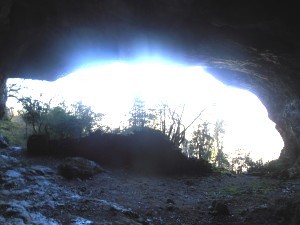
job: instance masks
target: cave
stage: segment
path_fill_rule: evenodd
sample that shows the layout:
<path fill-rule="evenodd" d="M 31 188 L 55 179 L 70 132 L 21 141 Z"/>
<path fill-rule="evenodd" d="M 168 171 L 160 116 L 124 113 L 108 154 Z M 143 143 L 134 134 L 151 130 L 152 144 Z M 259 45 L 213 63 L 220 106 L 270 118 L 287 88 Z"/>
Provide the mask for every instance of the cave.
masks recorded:
<path fill-rule="evenodd" d="M 269 118 L 276 123 L 276 127 L 283 139 L 285 145 L 279 158 L 287 164 L 287 168 L 300 171 L 300 113 L 299 88 L 298 84 L 299 72 L 299 42 L 300 32 L 298 28 L 299 14 L 299 4 L 295 2 L 277 2 L 251 1 L 247 2 L 232 0 L 224 2 L 213 0 L 198 1 L 194 0 L 182 0 L 172 1 L 164 0 L 150 1 L 128 0 L 95 0 L 91 1 L 79 0 L 62 1 L 58 0 L 3 0 L 0 4 L 0 91 L 1 98 L 0 113 L 3 117 L 6 99 L 6 78 L 27 78 L 51 81 L 84 67 L 112 61 L 132 61 L 150 57 L 162 57 L 185 65 L 202 66 L 219 80 L 229 85 L 248 90 L 257 95 L 268 110 Z"/>

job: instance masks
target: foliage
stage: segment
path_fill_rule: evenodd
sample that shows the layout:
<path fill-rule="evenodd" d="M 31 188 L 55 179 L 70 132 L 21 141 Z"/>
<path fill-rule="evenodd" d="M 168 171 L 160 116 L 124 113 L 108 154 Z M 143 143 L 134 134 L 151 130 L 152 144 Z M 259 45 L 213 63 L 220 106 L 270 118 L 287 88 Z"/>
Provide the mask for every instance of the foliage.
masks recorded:
<path fill-rule="evenodd" d="M 182 107 L 181 113 L 177 113 L 176 110 L 172 110 L 168 105 L 164 103 L 158 105 L 156 109 L 146 109 L 144 102 L 140 98 L 136 98 L 133 106 L 130 112 L 129 127 L 134 129 L 139 128 L 147 127 L 159 130 L 165 135 L 166 135 L 173 144 L 178 147 L 182 146 L 186 140 L 186 133 L 188 128 L 199 118 L 201 114 L 204 110 L 200 112 L 198 116 L 189 124 L 185 126 L 182 121 L 184 112 L 184 107 Z"/>
<path fill-rule="evenodd" d="M 243 153 L 245 152 L 244 150 L 239 148 L 235 152 L 234 157 L 232 157 L 231 162 L 231 170 L 237 174 L 241 174 L 242 172 L 246 172 L 251 165 L 253 165 L 253 161 L 251 160 L 250 155 L 249 153 Z"/>
<path fill-rule="evenodd" d="M 77 123 L 77 128 L 78 126 L 79 131 L 81 131 L 80 136 L 84 136 L 89 134 L 95 130 L 99 129 L 100 127 L 100 123 L 104 115 L 105 114 L 97 113 L 93 112 L 90 106 L 85 106 L 82 102 L 78 102 L 74 104 L 72 104 L 72 105 L 70 113 L 74 116 Z"/>
<path fill-rule="evenodd" d="M 25 97 L 19 99 L 23 107 L 23 109 L 21 113 L 20 112 L 21 116 L 25 122 L 27 124 L 31 125 L 31 126 L 33 130 L 34 134 L 42 133 L 42 132 L 46 131 L 47 127 L 47 115 L 49 111 L 50 107 L 50 105 L 46 103 L 44 103 L 38 100 L 30 98 L 31 97 Z"/>
<path fill-rule="evenodd" d="M 214 162 L 214 166 L 219 167 L 223 167 L 225 168 L 229 166 L 229 161 L 228 163 L 227 157 L 224 153 L 224 151 L 223 140 L 225 132 L 224 125 L 224 121 L 222 120 L 217 120 L 214 127 L 214 136 L 213 134 L 214 141 L 214 145 L 216 156 L 215 154 Z"/>
<path fill-rule="evenodd" d="M 248 155 L 248 158 L 246 160 L 247 166 L 248 164 L 247 172 L 251 174 L 263 174 L 265 171 L 265 165 L 262 160 L 263 159 L 260 159 L 256 161 L 253 161 Z"/>
<path fill-rule="evenodd" d="M 166 104 L 159 105 L 158 109 L 146 109 L 144 102 L 140 98 L 136 98 L 133 106 L 130 112 L 129 127 L 133 129 L 140 128 L 148 127 L 160 130 L 163 134 L 167 136 L 172 143 L 178 147 L 180 146 L 185 139 L 185 133 L 186 129 L 182 123 L 182 118 L 183 110 L 181 115 L 177 114 L 175 110 L 172 111 Z"/>
<path fill-rule="evenodd" d="M 148 111 L 145 107 L 145 104 L 143 100 L 139 98 L 135 98 L 135 99 L 134 103 L 130 112 L 129 125 L 131 127 L 136 128 L 140 128 L 148 126 L 157 118 L 153 112 L 150 112 L 154 110 L 148 109 Z"/>
<path fill-rule="evenodd" d="M 59 105 L 54 107 L 50 107 L 50 103 L 44 103 L 39 100 L 33 99 L 29 97 L 25 97 L 18 100 L 22 103 L 23 109 L 20 113 L 22 118 L 26 124 L 31 126 L 34 134 L 45 134 L 49 136 L 54 139 L 58 138 L 60 139 L 72 137 L 77 138 L 88 134 L 97 128 L 101 119 L 104 114 L 98 114 L 92 111 L 90 107 L 83 105 L 81 101 L 72 105 L 70 109 L 67 108 L 64 103 L 60 103 Z"/>
<path fill-rule="evenodd" d="M 8 139 L 10 145 L 14 145 L 25 146 L 26 144 L 25 129 L 25 124 L 23 120 L 18 116 L 9 117 L 7 116 L 1 121 L 0 126 L 0 133 L 5 137 Z"/>
<path fill-rule="evenodd" d="M 191 144 L 190 142 L 190 147 L 192 151 L 193 156 L 202 159 L 209 161 L 211 161 L 212 157 L 212 150 L 214 139 L 211 135 L 208 127 L 209 123 L 206 121 L 201 124 L 199 124 L 197 130 L 193 132 L 192 137 Z"/>
<path fill-rule="evenodd" d="M 157 117 L 159 121 L 158 124 L 158 128 L 163 134 L 167 135 L 167 118 L 168 114 L 167 116 L 168 110 L 169 108 L 167 104 L 163 103 L 158 105 L 157 116 L 155 117 Z"/>
<path fill-rule="evenodd" d="M 264 165 L 265 171 L 266 174 L 270 176 L 281 176 L 285 174 L 281 174 L 286 170 L 287 166 L 285 162 L 283 160 L 277 159 L 278 160 L 273 160 L 269 162 L 268 162 Z"/>
<path fill-rule="evenodd" d="M 276 177 L 280 177 L 285 178 L 289 177 L 288 172 L 286 169 L 287 167 L 286 163 L 279 159 L 275 160 L 274 160 L 264 163 L 263 164 L 262 160 L 259 160 L 255 162 L 252 161 L 248 169 L 248 173 L 255 175 L 265 176 Z"/>
<path fill-rule="evenodd" d="M 241 174 L 243 172 L 247 172 L 250 174 L 256 175 L 260 175 L 264 174 L 266 170 L 265 165 L 267 165 L 263 163 L 262 159 L 256 160 L 258 161 L 253 161 L 250 156 L 250 153 L 245 153 L 245 150 L 241 149 L 237 149 L 235 152 L 234 156 L 231 160 L 231 170 L 237 174 Z"/>
<path fill-rule="evenodd" d="M 206 120 L 201 124 L 199 124 L 197 130 L 194 131 L 192 135 L 192 139 L 189 146 L 192 151 L 192 156 L 197 158 L 206 160 L 212 163 L 215 167 L 220 168 L 224 168 L 229 169 L 229 163 L 226 155 L 223 151 L 224 148 L 223 143 L 223 139 L 225 131 L 224 126 L 224 121 L 218 121 L 214 124 L 213 135 L 209 128 L 209 124 Z"/>
<path fill-rule="evenodd" d="M 231 159 L 231 170 L 237 174 L 241 174 L 243 172 L 247 172 L 248 174 L 260 176 L 282 177 L 286 176 L 284 175 L 285 170 L 286 166 L 281 159 L 275 160 L 268 162 L 264 163 L 262 159 L 260 159 L 256 161 L 252 160 L 249 153 L 244 153 L 245 151 L 241 149 L 237 149 L 234 155 L 236 156 Z"/>
<path fill-rule="evenodd" d="M 59 106 L 57 106 L 49 110 L 49 112 L 47 116 L 47 134 L 51 134 L 52 139 L 62 139 L 70 137 L 77 137 L 81 135 L 81 133 L 80 135 L 81 130 L 75 116 L 70 113 L 63 108 Z"/>
<path fill-rule="evenodd" d="M 232 171 L 226 168 L 220 167 L 222 168 L 214 167 L 213 170 L 214 172 L 224 175 L 231 176 L 232 175 Z"/>

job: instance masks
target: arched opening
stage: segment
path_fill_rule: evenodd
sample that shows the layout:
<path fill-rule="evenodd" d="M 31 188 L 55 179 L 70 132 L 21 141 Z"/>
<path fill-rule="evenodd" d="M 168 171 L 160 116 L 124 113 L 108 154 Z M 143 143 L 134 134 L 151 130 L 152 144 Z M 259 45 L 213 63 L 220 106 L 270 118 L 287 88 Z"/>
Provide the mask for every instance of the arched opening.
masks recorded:
<path fill-rule="evenodd" d="M 182 65 L 173 65 L 169 63 L 164 64 L 155 62 L 147 63 L 122 63 L 118 62 L 80 70 L 53 82 L 27 80 L 9 79 L 8 84 L 20 83 L 28 87 L 18 95 L 30 95 L 34 98 L 43 99 L 46 103 L 51 100 L 51 104 L 57 104 L 63 100 L 68 105 L 80 101 L 87 105 L 91 106 L 94 111 L 105 115 L 101 123 L 112 130 L 129 128 L 130 124 L 131 109 L 137 100 L 143 103 L 143 108 L 148 114 L 153 113 L 156 117 L 146 126 L 151 126 L 156 129 L 161 129 L 159 122 L 159 111 L 162 106 L 167 106 L 166 114 L 170 121 L 172 113 L 176 113 L 182 126 L 186 128 L 185 135 L 186 143 L 184 151 L 190 157 L 198 154 L 190 150 L 190 143 L 195 136 L 197 131 L 205 125 L 209 129 L 208 134 L 213 137 L 216 123 L 221 121 L 223 130 L 222 137 L 222 149 L 228 158 L 234 158 L 238 150 L 245 154 L 249 154 L 254 161 L 261 159 L 265 162 L 278 158 L 283 147 L 283 142 L 273 123 L 268 117 L 267 110 L 256 96 L 248 91 L 227 86 L 217 80 L 203 68 L 199 66 L 190 67 Z M 10 98 L 7 105 L 15 107 L 16 99 Z"/>
<path fill-rule="evenodd" d="M 145 118 L 145 110 L 133 110 L 153 107 L 157 101 L 151 102 L 147 96 L 159 98 L 165 94 L 160 92 L 159 85 L 174 98 L 173 103 L 169 98 L 167 114 L 177 113 L 172 122 L 178 122 L 182 114 L 188 117 L 179 125 L 191 123 L 200 111 L 202 116 L 187 131 L 196 131 L 194 144 L 203 136 L 220 140 L 220 136 L 212 135 L 215 129 L 224 137 L 223 142 L 213 143 L 220 149 L 234 143 L 231 147 L 264 154 L 276 152 L 267 134 L 272 137 L 279 136 L 263 130 L 270 126 L 274 130 L 274 123 L 264 122 L 268 116 L 275 122 L 285 144 L 279 160 L 270 165 L 275 173 L 265 173 L 269 177 L 225 174 L 220 171 L 209 177 L 180 176 L 163 178 L 130 175 L 122 172 L 110 170 L 85 181 L 74 179 L 72 183 L 55 173 L 57 162 L 49 158 L 41 163 L 50 167 L 31 166 L 33 161 L 40 166 L 39 157 L 27 158 L 12 149 L 1 149 L 0 160 L 0 184 L 1 188 L 0 217 L 1 224 L 29 223 L 36 224 L 236 224 L 300 224 L 299 180 L 283 180 L 278 178 L 300 178 L 300 158 L 299 43 L 299 3 L 280 1 L 250 1 L 178 0 L 174 1 L 160 0 L 155 1 L 121 0 L 86 1 L 38 0 L 1 0 L 0 8 L 0 118 L 4 115 L 5 101 L 5 80 L 12 77 L 54 80 L 61 74 L 68 74 L 79 66 L 101 60 L 128 60 L 145 55 L 160 54 L 191 65 L 205 64 L 216 78 L 233 86 L 247 89 L 247 91 L 226 88 L 218 82 L 214 88 L 210 88 L 197 78 L 194 83 L 188 83 L 183 79 L 167 79 L 167 85 L 162 82 L 162 76 L 139 79 L 141 83 L 117 77 L 109 83 L 109 79 L 102 80 L 91 75 L 91 82 L 80 79 L 76 85 L 67 80 L 58 87 L 41 81 L 38 85 L 43 89 L 33 98 L 40 99 L 40 92 L 62 93 L 70 90 L 70 100 L 79 100 L 83 94 L 88 94 L 87 104 L 95 104 L 94 109 L 107 114 L 102 120 L 113 126 L 123 121 L 124 127 L 131 123 L 124 114 Z M 25 104 L 33 104 L 43 118 L 49 104 L 41 104 L 25 98 Z M 59 108 L 51 112 L 64 119 L 74 120 L 74 111 L 69 114 Z M 267 108 L 269 115 L 261 104 L 253 106 L 252 101 L 258 102 L 256 96 L 249 97 L 249 91 L 257 95 Z M 225 135 L 220 122 L 216 127 L 215 118 L 224 119 Z M 18 127 L 10 124 L 6 128 L 15 134 Z M 213 97 L 218 100 L 216 104 L 205 101 Z M 153 74 L 153 66 L 142 71 Z M 186 96 L 192 106 L 181 102 Z M 9 156 L 15 156 L 27 163 L 19 162 Z M 259 140 L 265 144 L 257 146 L 253 142 Z M 139 101 L 132 100 L 137 93 L 140 97 Z M 234 101 L 228 101 L 228 96 L 234 96 Z M 133 93 L 130 102 L 127 93 Z M 221 94 L 216 91 L 222 89 L 226 91 Z M 123 104 L 130 109 L 122 110 Z M 203 123 L 212 118 L 214 122 Z M 163 165 L 170 161 L 168 156 Z M 131 125 L 140 122 L 132 120 Z M 75 81 L 76 73 L 70 80 Z M 248 113 L 255 118 L 251 121 Z M 56 105 L 53 98 L 51 105 Z M 7 121 L 0 121 L 2 126 Z M 189 156 L 194 153 L 186 151 Z M 260 110 L 264 113 L 256 115 Z M 90 76 L 84 71 L 85 77 Z M 138 85 L 138 90 L 132 91 Z M 186 139 L 190 139 L 187 132 Z M 228 137 L 231 131 L 232 138 Z"/>

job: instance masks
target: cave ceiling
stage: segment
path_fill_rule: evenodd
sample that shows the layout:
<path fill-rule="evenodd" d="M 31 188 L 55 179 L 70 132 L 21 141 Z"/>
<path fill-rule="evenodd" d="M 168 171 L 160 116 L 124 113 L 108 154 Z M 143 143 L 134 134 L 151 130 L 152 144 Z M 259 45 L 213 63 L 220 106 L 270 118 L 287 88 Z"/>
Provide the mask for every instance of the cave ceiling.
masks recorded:
<path fill-rule="evenodd" d="M 129 61 L 134 60 L 141 56 L 159 56 L 178 63 L 189 65 L 202 65 L 217 78 L 227 84 L 247 89 L 254 93 L 260 98 L 267 108 L 271 119 L 275 121 L 289 151 L 298 156 L 300 152 L 300 137 L 299 64 L 299 45 L 300 36 L 299 21 L 299 3 L 295 1 L 260 1 L 174 0 L 161 0 L 151 1 L 129 0 L 0 0 L 0 75 L 6 77 L 17 77 L 50 80 L 54 80 L 83 66 L 117 60 Z"/>

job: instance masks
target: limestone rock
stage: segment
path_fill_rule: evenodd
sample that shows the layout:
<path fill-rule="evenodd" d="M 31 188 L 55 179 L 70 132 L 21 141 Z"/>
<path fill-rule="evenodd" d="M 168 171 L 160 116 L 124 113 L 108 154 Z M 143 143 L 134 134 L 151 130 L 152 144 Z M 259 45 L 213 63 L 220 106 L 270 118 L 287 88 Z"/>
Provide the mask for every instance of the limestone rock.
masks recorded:
<path fill-rule="evenodd" d="M 68 179 L 80 178 L 81 179 L 87 179 L 93 177 L 94 175 L 104 171 L 98 164 L 92 161 L 79 157 L 69 157 L 65 159 L 65 160 L 59 167 L 59 171 L 61 175 Z"/>
<path fill-rule="evenodd" d="M 0 220 L 1 224 L 22 225 L 41 225 L 39 224 L 48 225 L 59 225 L 59 223 L 52 219 L 49 219 L 40 213 L 36 212 L 30 212 L 29 208 L 31 207 L 27 202 L 13 201 L 5 203 L 6 202 L 0 202 L 0 212 L 2 216 L 0 216 Z"/>
<path fill-rule="evenodd" d="M 30 213 L 27 210 L 24 206 L 12 202 L 10 203 L 1 203 L 0 206 L 1 214 L 5 216 L 3 217 L 10 218 L 18 218 L 22 220 L 25 224 L 31 223 Z"/>
<path fill-rule="evenodd" d="M 26 171 L 25 172 L 26 175 L 44 176 L 50 175 L 48 176 L 50 176 L 54 174 L 56 172 L 54 171 L 50 168 L 45 166 L 38 165 L 35 165 L 28 167 Z"/>
<path fill-rule="evenodd" d="M 0 155 L 0 170 L 5 170 L 15 166 L 19 164 L 20 162 L 20 161 L 13 157 L 4 155 Z"/>
<path fill-rule="evenodd" d="M 70 222 L 72 222 L 71 225 L 87 225 L 94 224 L 93 221 L 85 219 L 81 217 L 78 217 L 74 219 Z"/>

